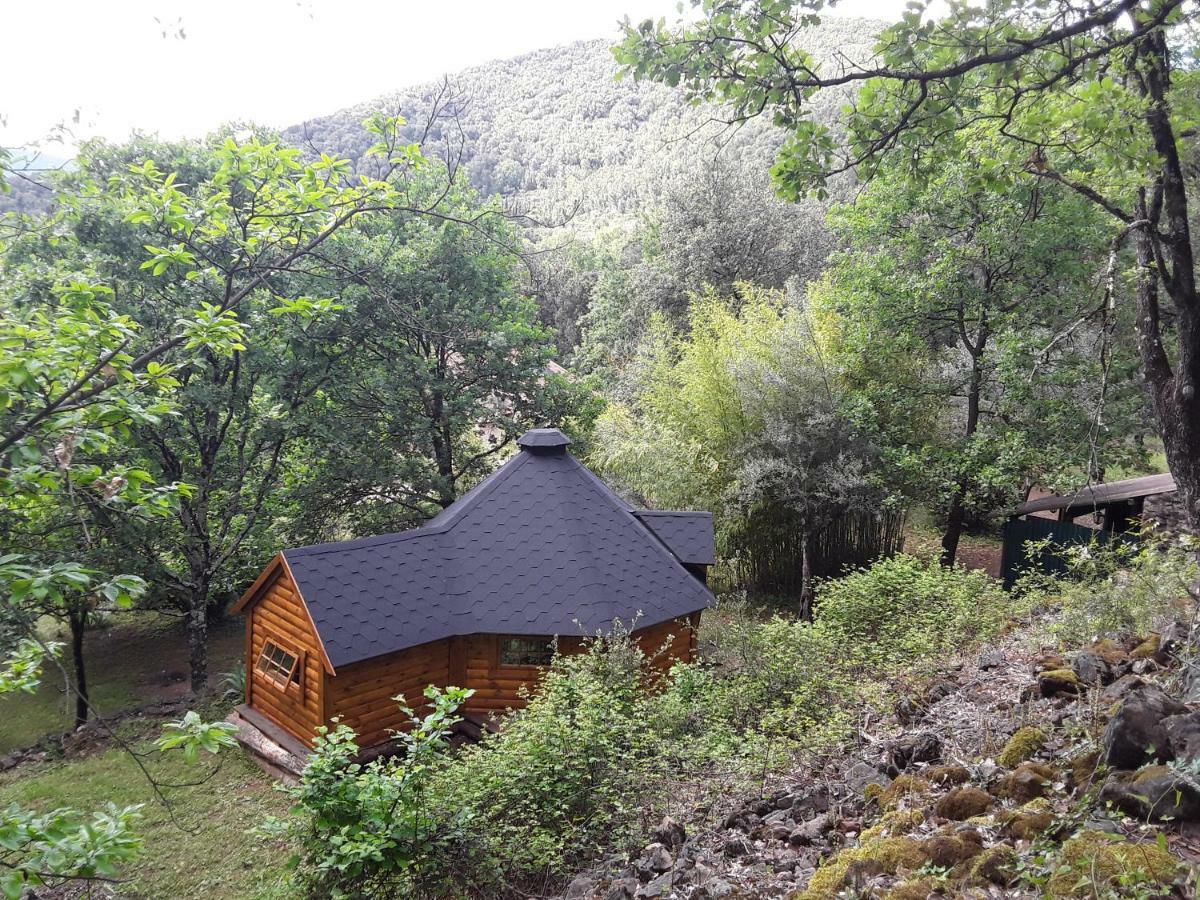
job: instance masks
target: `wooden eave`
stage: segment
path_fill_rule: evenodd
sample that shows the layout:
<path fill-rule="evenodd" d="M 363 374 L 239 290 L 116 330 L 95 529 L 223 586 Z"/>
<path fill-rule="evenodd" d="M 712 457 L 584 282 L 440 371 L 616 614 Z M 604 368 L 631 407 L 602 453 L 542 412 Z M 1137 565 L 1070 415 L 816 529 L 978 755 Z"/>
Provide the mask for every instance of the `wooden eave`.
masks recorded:
<path fill-rule="evenodd" d="M 284 554 L 279 552 L 232 607 L 230 612 L 237 614 L 244 612 L 263 592 L 279 574 L 286 574 L 299 601 L 316 641 L 324 670 L 330 675 L 336 675 L 336 671 L 330 660 L 321 635 L 315 624 L 307 603 L 303 596 L 298 583 L 291 571 Z"/>

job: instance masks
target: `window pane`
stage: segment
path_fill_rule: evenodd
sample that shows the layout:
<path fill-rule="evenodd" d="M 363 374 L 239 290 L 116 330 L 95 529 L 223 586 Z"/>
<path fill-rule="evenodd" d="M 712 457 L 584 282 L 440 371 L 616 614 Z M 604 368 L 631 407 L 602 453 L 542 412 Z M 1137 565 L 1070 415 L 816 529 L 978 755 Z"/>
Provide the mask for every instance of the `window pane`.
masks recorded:
<path fill-rule="evenodd" d="M 292 654 L 287 652 L 271 641 L 267 641 L 259 658 L 256 668 L 271 680 L 285 684 L 290 679 L 298 683 L 298 679 L 293 671 L 296 667 L 297 658 Z"/>
<path fill-rule="evenodd" d="M 553 656 L 553 649 L 549 641 L 541 638 L 508 638 L 503 641 L 501 647 L 501 665 L 544 666 L 551 664 Z"/>

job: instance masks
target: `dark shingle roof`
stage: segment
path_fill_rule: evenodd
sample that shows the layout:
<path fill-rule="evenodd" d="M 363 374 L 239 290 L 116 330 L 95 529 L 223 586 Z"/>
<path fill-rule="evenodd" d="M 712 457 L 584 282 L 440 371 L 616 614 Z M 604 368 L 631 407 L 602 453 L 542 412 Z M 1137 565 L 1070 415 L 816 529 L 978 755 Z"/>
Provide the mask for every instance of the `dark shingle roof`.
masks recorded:
<path fill-rule="evenodd" d="M 1102 483 L 1082 488 L 1074 493 L 1061 496 L 1054 495 L 1027 502 L 1011 511 L 1008 515 L 1017 516 L 1040 511 L 1078 508 L 1093 509 L 1124 500 L 1174 492 L 1178 489 L 1174 478 L 1169 474 L 1159 474 L 1112 482 Z"/>
<path fill-rule="evenodd" d="M 712 513 L 704 511 L 677 511 L 635 510 L 634 515 L 659 537 L 672 553 L 685 564 L 714 565 L 716 561 L 716 551 Z"/>
<path fill-rule="evenodd" d="M 482 633 L 546 635 L 591 632 L 609 627 L 615 619 L 649 625 L 705 608 L 713 601 L 708 589 L 680 563 L 711 561 L 712 525 L 709 514 L 684 513 L 676 523 L 669 515 L 634 510 L 564 449 L 570 440 L 555 429 L 538 429 L 511 460 L 423 527 L 397 534 L 287 550 L 283 553 L 334 668 L 449 636 Z"/>

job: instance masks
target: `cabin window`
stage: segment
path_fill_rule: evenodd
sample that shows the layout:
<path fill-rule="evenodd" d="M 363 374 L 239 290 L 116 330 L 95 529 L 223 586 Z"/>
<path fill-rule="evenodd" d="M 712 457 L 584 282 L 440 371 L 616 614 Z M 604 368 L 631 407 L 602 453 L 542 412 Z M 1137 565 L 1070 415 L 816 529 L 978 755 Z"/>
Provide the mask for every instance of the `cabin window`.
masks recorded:
<path fill-rule="evenodd" d="M 523 666 L 547 666 L 551 663 L 554 653 L 553 645 L 548 641 L 542 638 L 515 637 L 503 639 L 501 643 L 500 654 L 500 665 Z"/>
<path fill-rule="evenodd" d="M 282 689 L 286 689 L 291 683 L 300 684 L 299 658 L 297 654 L 283 648 L 273 640 L 267 639 L 258 660 L 256 668 L 262 675 Z"/>

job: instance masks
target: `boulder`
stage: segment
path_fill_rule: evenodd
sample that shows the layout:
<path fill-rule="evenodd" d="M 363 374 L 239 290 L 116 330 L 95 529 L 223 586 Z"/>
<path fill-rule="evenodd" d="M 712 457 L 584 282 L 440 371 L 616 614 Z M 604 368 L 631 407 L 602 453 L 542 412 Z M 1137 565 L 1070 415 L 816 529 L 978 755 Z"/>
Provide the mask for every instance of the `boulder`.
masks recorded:
<path fill-rule="evenodd" d="M 1184 760 L 1200 757 L 1200 712 L 1191 712 L 1184 714 L 1169 716 L 1162 721 L 1167 734 L 1171 755 L 1176 759 Z"/>
<path fill-rule="evenodd" d="M 892 746 L 889 752 L 888 774 L 897 775 L 914 763 L 935 761 L 941 757 L 942 743 L 938 736 L 930 732 L 921 732 L 903 737 Z"/>
<path fill-rule="evenodd" d="M 1131 692 L 1147 685 L 1146 681 L 1133 674 L 1125 674 L 1105 688 L 1101 696 L 1104 701 L 1113 702 L 1122 699 Z"/>
<path fill-rule="evenodd" d="M 729 858 L 733 858 L 744 857 L 750 855 L 754 852 L 754 846 L 749 840 L 741 836 L 731 836 L 725 843 L 723 850 L 723 854 Z"/>
<path fill-rule="evenodd" d="M 640 885 L 636 878 L 631 877 L 616 880 L 611 886 L 609 890 L 605 895 L 605 900 L 633 900 L 636 891 L 640 890 Z"/>
<path fill-rule="evenodd" d="M 996 649 L 985 652 L 980 658 L 978 665 L 980 670 L 989 670 L 1003 667 L 1007 659 L 1003 651 Z"/>
<path fill-rule="evenodd" d="M 872 766 L 864 762 L 857 762 L 842 773 L 842 782 L 855 793 L 863 794 L 869 784 L 877 784 L 885 786 L 892 780 L 887 776 L 882 774 Z"/>
<path fill-rule="evenodd" d="M 563 893 L 564 900 L 588 900 L 596 895 L 599 882 L 596 877 L 586 874 L 581 874 L 572 880 Z"/>
<path fill-rule="evenodd" d="M 1099 794 L 1101 802 L 1108 802 L 1127 815 L 1145 821 L 1200 821 L 1200 792 L 1190 779 L 1165 766 L 1155 765 L 1123 778 L 1115 778 L 1106 783 Z"/>
<path fill-rule="evenodd" d="M 647 845 L 642 855 L 634 865 L 638 872 L 644 876 L 650 876 L 670 870 L 674 864 L 674 858 L 669 850 L 663 844 L 655 842 Z"/>
<path fill-rule="evenodd" d="M 814 815 L 826 812 L 831 808 L 831 798 L 829 789 L 826 785 L 822 784 L 808 792 L 793 799 L 791 810 L 793 817 L 799 819 L 808 818 Z"/>
<path fill-rule="evenodd" d="M 1151 685 L 1146 685 L 1129 693 L 1106 728 L 1102 740 L 1103 762 L 1115 769 L 1134 770 L 1151 761 L 1169 761 L 1172 757 L 1168 734 L 1163 720 L 1168 717 L 1188 713 L 1187 707 L 1170 697 L 1160 689 Z"/>
<path fill-rule="evenodd" d="M 1076 654 L 1071 663 L 1072 670 L 1080 681 L 1089 685 L 1107 684 L 1113 680 L 1111 667 L 1100 656 L 1093 652 L 1084 650 Z"/>
<path fill-rule="evenodd" d="M 686 831 L 683 825 L 668 816 L 664 818 L 651 835 L 653 841 L 662 845 L 674 852 L 678 851 L 683 845 L 686 839 Z"/>
<path fill-rule="evenodd" d="M 833 827 L 832 817 L 827 814 L 823 814 L 793 829 L 787 839 L 789 844 L 796 846 L 807 846 L 812 844 Z"/>

